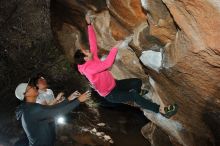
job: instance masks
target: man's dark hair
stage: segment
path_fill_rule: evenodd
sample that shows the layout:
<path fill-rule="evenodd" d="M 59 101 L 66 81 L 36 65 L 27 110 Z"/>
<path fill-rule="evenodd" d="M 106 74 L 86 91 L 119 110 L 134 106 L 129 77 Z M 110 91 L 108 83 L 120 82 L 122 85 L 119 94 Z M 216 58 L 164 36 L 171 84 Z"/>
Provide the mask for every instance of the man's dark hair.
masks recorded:
<path fill-rule="evenodd" d="M 87 56 L 83 53 L 82 52 L 81 50 L 77 50 L 75 53 L 74 58 L 75 64 L 80 64 L 80 65 L 85 63 L 86 61 L 85 62 L 84 57 L 85 57 Z"/>

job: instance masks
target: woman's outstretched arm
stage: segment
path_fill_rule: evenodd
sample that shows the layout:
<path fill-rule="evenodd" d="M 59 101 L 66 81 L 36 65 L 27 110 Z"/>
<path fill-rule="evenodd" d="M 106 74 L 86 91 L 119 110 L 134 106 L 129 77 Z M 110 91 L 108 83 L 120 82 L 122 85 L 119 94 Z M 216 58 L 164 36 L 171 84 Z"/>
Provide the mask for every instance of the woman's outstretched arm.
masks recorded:
<path fill-rule="evenodd" d="M 98 50 L 97 45 L 97 41 L 95 32 L 92 23 L 91 25 L 91 20 L 89 16 L 87 14 L 86 17 L 86 21 L 88 25 L 88 33 L 90 48 L 91 53 L 93 54 L 93 58 L 96 59 L 98 59 L 98 55 L 97 52 L 98 54 L 97 48 Z"/>
<path fill-rule="evenodd" d="M 92 67 L 93 68 L 89 68 L 87 69 L 90 73 L 94 74 L 102 72 L 110 68 L 113 64 L 118 51 L 118 49 L 116 48 L 112 48 L 110 52 L 104 61 L 99 62 L 99 64 L 95 64 L 97 65 Z"/>

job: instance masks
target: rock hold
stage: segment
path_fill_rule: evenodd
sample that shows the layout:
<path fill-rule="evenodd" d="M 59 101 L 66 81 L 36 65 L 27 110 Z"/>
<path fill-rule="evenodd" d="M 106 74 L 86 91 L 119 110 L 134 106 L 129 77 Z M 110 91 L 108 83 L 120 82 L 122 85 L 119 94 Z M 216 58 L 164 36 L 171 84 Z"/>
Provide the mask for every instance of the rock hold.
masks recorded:
<path fill-rule="evenodd" d="M 143 51 L 141 57 L 140 55 L 140 59 L 145 66 L 149 67 L 154 70 L 158 72 L 159 72 L 159 71 L 161 67 L 162 57 L 161 52 L 151 51 L 153 50 L 149 50 L 147 51 Z"/>

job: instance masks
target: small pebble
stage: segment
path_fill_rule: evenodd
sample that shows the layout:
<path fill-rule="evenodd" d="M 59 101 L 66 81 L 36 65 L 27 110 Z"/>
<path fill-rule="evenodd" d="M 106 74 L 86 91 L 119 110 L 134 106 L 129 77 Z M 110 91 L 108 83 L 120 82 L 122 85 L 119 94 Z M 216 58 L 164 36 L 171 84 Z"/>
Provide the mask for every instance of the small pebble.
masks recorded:
<path fill-rule="evenodd" d="M 96 133 L 97 131 L 94 127 L 91 131 L 92 133 Z"/>
<path fill-rule="evenodd" d="M 104 139 L 107 141 L 111 140 L 111 137 L 107 135 L 106 136 L 105 134 Z"/>
<path fill-rule="evenodd" d="M 107 124 L 103 123 L 98 123 L 97 125 L 101 127 L 103 127 Z"/>

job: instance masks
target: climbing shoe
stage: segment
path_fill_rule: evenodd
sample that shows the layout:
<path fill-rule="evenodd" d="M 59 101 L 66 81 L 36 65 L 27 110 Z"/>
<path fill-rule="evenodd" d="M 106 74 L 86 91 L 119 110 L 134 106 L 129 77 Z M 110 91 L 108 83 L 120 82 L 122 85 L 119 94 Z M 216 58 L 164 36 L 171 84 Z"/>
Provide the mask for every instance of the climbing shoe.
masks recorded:
<path fill-rule="evenodd" d="M 148 90 L 144 89 L 142 89 L 140 95 L 143 96 L 148 93 Z"/>
<path fill-rule="evenodd" d="M 169 118 L 176 114 L 176 113 L 178 109 L 178 105 L 176 104 L 172 104 L 174 105 L 170 105 L 164 108 L 164 112 L 166 113 L 162 114 L 164 117 Z"/>

